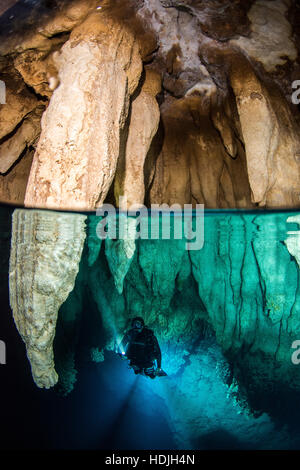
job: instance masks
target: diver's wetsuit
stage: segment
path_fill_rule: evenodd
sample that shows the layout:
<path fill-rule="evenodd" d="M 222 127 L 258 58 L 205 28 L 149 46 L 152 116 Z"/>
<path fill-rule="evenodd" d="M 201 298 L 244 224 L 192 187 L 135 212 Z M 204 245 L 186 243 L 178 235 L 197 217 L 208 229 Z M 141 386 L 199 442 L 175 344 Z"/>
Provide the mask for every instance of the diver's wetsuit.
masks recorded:
<path fill-rule="evenodd" d="M 134 328 L 130 329 L 125 335 L 120 345 L 125 352 L 126 357 L 130 360 L 130 365 L 134 367 L 135 373 L 140 373 L 144 369 L 146 374 L 153 378 L 155 376 L 154 371 L 154 361 L 157 360 L 157 367 L 161 369 L 161 351 L 157 339 L 152 330 L 146 327 L 145 327 L 140 331 Z M 147 369 L 149 369 L 149 373 L 147 373 Z"/>

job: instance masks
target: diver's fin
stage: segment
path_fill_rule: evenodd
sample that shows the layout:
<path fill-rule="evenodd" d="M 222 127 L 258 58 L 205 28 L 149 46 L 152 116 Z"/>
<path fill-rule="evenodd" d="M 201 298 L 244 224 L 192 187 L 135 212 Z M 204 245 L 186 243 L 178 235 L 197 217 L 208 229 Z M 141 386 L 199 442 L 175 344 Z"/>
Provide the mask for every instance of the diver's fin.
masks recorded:
<path fill-rule="evenodd" d="M 156 376 L 160 377 L 164 376 L 168 376 L 166 375 L 168 374 L 161 369 L 160 370 L 156 372 Z"/>

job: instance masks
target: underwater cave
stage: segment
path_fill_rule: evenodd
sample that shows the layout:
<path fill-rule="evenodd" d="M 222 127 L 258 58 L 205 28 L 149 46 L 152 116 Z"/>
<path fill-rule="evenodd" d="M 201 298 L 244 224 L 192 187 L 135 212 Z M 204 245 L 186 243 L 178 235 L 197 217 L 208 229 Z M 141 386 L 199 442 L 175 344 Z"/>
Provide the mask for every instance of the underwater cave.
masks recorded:
<path fill-rule="evenodd" d="M 189 0 L 53 0 L 14 0 L 0 3 L 0 291 L 1 297 L 0 334 L 0 365 L 3 432 L 0 449 L 116 449 L 261 450 L 300 449 L 300 336 L 299 280 L 300 250 L 299 105 L 294 85 L 300 77 L 299 40 L 300 5 L 294 0 L 207 1 Z M 147 332 L 158 340 L 162 361 L 153 356 L 153 378 L 146 367 L 138 371 L 127 350 L 120 354 L 120 344 L 136 317 L 142 317 Z"/>

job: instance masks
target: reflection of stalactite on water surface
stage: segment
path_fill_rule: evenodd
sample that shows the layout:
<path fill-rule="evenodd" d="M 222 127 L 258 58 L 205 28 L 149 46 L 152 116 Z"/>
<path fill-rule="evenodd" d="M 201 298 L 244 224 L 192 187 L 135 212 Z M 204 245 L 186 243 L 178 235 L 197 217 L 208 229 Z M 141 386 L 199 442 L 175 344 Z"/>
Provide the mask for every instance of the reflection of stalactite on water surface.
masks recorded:
<path fill-rule="evenodd" d="M 52 344 L 54 339 L 57 316 L 60 307 L 74 287 L 85 238 L 85 221 L 86 217 L 82 215 L 19 209 L 14 211 L 13 216 L 9 275 L 10 302 L 16 326 L 26 345 L 27 354 L 30 361 L 34 380 L 39 387 L 49 388 L 57 382 L 57 376 L 54 365 Z"/>

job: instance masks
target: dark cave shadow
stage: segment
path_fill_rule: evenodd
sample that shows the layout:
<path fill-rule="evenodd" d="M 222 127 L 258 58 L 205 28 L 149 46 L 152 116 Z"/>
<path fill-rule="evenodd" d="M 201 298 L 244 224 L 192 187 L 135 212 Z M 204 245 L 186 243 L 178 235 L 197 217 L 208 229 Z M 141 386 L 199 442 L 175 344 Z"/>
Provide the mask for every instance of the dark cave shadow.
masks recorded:
<path fill-rule="evenodd" d="M 58 8 L 55 1 L 39 0 L 30 3 L 25 0 L 19 0 L 0 15 L 0 37 L 5 37 L 13 33 L 20 32 L 28 35 L 32 34 L 32 21 L 40 25 L 49 18 L 49 14 L 54 8 Z"/>
<path fill-rule="evenodd" d="M 107 429 L 106 437 L 103 443 L 104 448 L 108 448 L 114 443 L 118 441 L 119 430 L 125 418 L 126 413 L 128 409 L 130 401 L 135 390 L 136 389 L 138 377 L 136 377 L 134 382 L 129 390 L 116 418 L 112 422 L 108 431 Z"/>
<path fill-rule="evenodd" d="M 155 399 L 154 395 L 145 392 L 143 380 L 140 376 L 136 377 L 124 361 L 111 351 L 106 351 L 104 362 L 97 364 L 89 364 L 79 372 L 77 387 L 74 391 L 73 398 L 80 400 L 83 395 L 87 394 L 86 398 L 87 406 L 85 410 L 86 418 L 82 418 L 88 423 L 90 436 L 84 436 L 88 441 L 88 448 L 93 449 L 119 450 L 140 449 L 152 449 L 177 448 L 173 438 L 172 432 L 165 418 L 162 402 L 158 400 L 156 411 L 150 416 L 144 408 L 147 404 L 147 399 Z"/>
<path fill-rule="evenodd" d="M 249 364 L 245 364 L 247 351 L 245 349 L 240 356 L 238 362 L 230 356 L 226 355 L 225 356 L 232 369 L 232 377 L 234 377 L 239 385 L 239 389 L 238 400 L 241 404 L 246 402 L 249 410 L 254 418 L 258 418 L 264 414 L 268 415 L 275 429 L 280 430 L 284 428 L 294 437 L 299 436 L 298 440 L 300 445 L 300 409 L 298 405 L 300 402 L 300 392 L 294 388 L 292 384 L 288 385 L 288 381 L 278 375 L 275 375 L 276 369 L 274 369 L 274 382 L 267 381 L 264 385 L 262 382 L 260 388 L 253 386 L 257 380 L 251 371 Z M 267 356 L 261 355 L 260 360 L 268 368 L 268 360 Z M 269 367 L 274 367 L 274 363 L 270 363 Z M 300 370 L 294 373 L 299 374 Z"/>
<path fill-rule="evenodd" d="M 246 444 L 238 439 L 227 431 L 219 427 L 218 429 L 203 435 L 199 438 L 193 441 L 193 448 L 203 450 L 249 450 L 254 447 L 252 447 Z"/>
<path fill-rule="evenodd" d="M 254 414 L 260 415 L 266 413 L 270 418 L 276 430 L 287 429 L 291 435 L 298 435 L 298 441 L 297 448 L 300 444 L 300 429 L 299 425 L 300 421 L 300 410 L 298 405 L 300 402 L 300 392 L 289 390 L 283 388 L 274 393 L 252 394 L 246 398 L 250 406 L 254 411 Z M 255 410 L 259 410 L 257 414 Z"/>
<path fill-rule="evenodd" d="M 164 141 L 165 133 L 163 122 L 161 116 L 159 122 L 158 129 L 151 143 L 144 162 L 143 172 L 144 172 L 145 201 L 146 207 L 151 207 L 150 200 L 150 193 L 154 183 L 156 172 L 156 167 L 157 161 L 162 150 Z M 156 98 L 159 103 L 159 94 Z M 154 167 L 154 171 L 151 177 L 152 169 Z"/>

